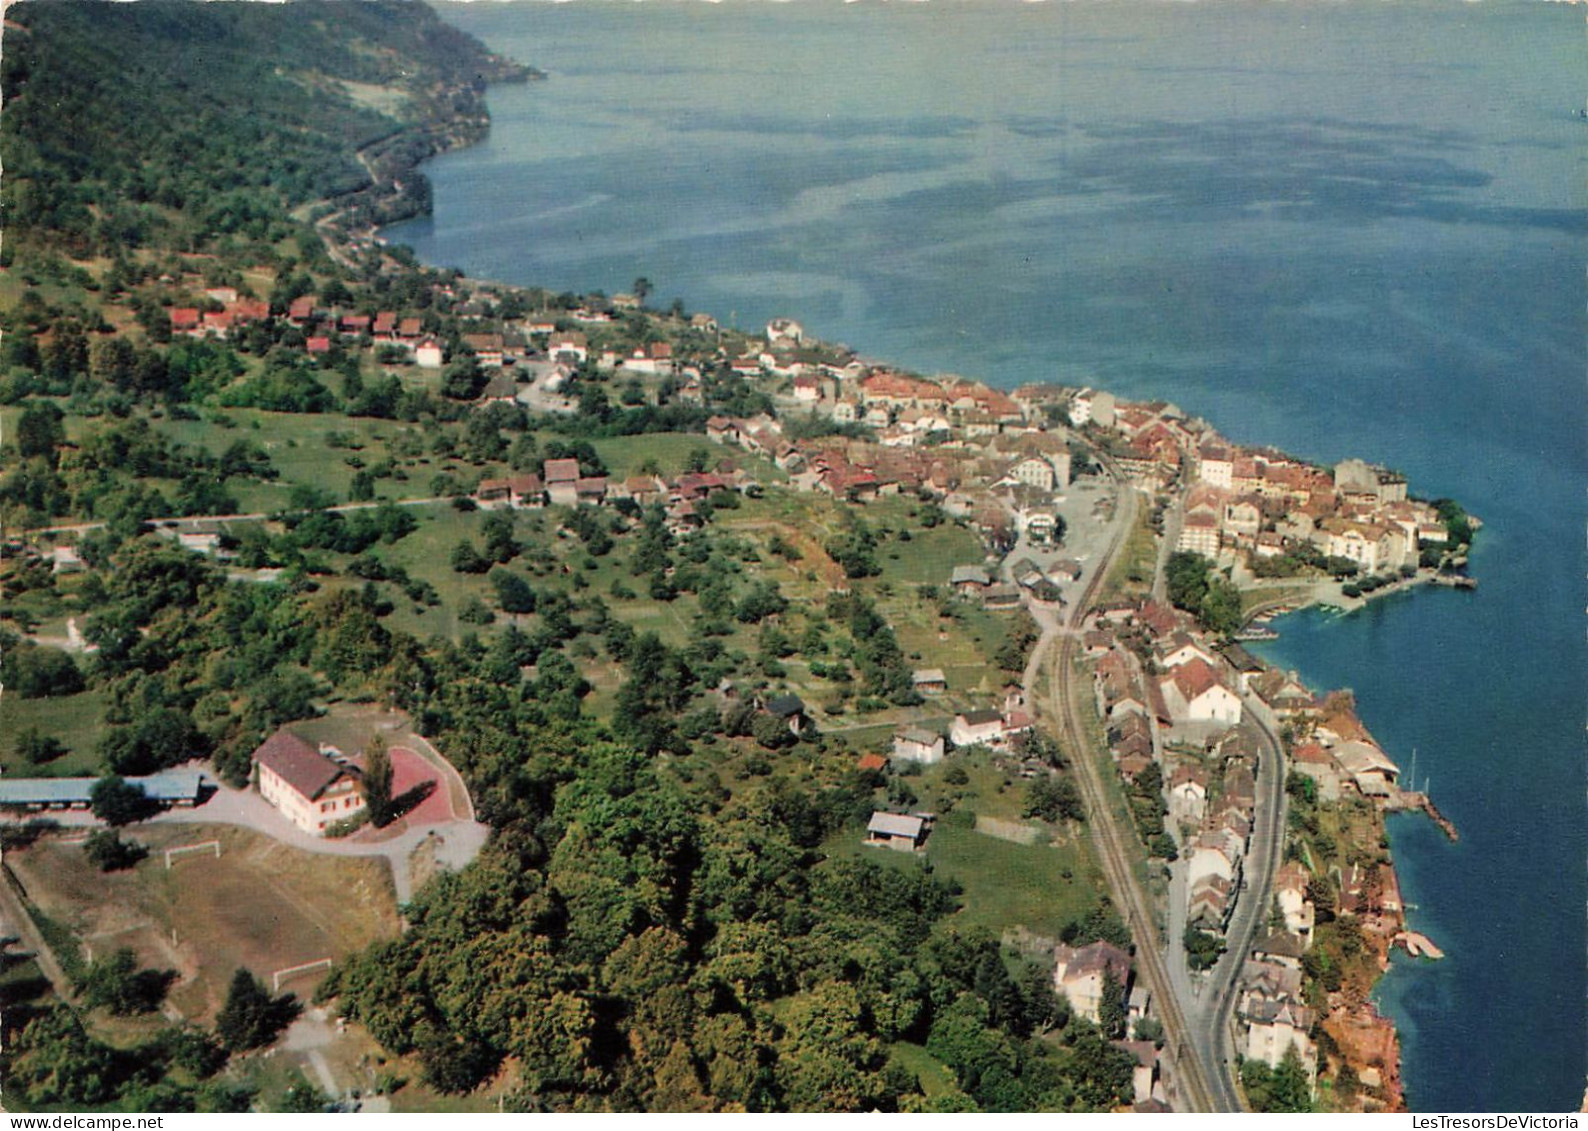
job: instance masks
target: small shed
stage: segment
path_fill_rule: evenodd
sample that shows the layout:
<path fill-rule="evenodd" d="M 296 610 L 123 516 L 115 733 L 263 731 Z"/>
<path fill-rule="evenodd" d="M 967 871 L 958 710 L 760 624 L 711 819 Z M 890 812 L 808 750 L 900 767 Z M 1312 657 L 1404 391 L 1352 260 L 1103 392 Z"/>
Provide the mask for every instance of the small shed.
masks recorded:
<path fill-rule="evenodd" d="M 930 815 L 920 814 L 908 815 L 883 812 L 874 812 L 868 825 L 866 844 L 904 851 L 917 851 L 923 846 L 930 829 L 932 819 Z"/>
<path fill-rule="evenodd" d="M 807 724 L 806 706 L 797 695 L 789 693 L 774 697 L 766 701 L 763 709 L 768 713 L 784 721 L 795 736 L 802 736 Z"/>

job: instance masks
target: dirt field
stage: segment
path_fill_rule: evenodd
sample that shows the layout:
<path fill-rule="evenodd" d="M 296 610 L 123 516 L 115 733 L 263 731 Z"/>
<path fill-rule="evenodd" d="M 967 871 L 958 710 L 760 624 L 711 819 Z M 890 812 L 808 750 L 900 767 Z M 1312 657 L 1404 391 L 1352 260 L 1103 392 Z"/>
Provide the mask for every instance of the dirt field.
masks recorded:
<path fill-rule="evenodd" d="M 400 925 L 386 864 L 380 860 L 309 855 L 238 827 L 188 826 L 139 829 L 130 837 L 150 846 L 150 856 L 131 871 L 103 875 L 87 860 L 80 845 L 49 839 L 5 857 L 33 901 L 50 917 L 70 927 L 91 956 L 130 945 L 146 967 L 177 969 L 180 978 L 167 999 L 185 1018 L 207 1022 L 222 1003 L 233 971 L 243 965 L 268 982 L 272 971 L 324 958 L 337 958 L 381 938 L 396 936 Z M 164 848 L 219 839 L 222 855 L 192 854 L 177 858 L 168 872 L 163 855 Z M 323 970 L 283 984 L 307 999 Z"/>

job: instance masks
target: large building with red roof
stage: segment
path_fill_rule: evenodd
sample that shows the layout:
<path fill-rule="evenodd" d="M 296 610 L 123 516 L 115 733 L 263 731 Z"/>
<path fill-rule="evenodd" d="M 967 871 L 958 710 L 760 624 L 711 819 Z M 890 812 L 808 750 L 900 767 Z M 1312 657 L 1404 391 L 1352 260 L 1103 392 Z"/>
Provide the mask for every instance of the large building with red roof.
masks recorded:
<path fill-rule="evenodd" d="M 366 805 L 361 779 L 356 770 L 329 757 L 318 748 L 290 731 L 282 729 L 271 736 L 254 751 L 256 778 L 261 796 L 300 829 L 313 835 L 324 835 L 330 825 L 358 814 Z"/>

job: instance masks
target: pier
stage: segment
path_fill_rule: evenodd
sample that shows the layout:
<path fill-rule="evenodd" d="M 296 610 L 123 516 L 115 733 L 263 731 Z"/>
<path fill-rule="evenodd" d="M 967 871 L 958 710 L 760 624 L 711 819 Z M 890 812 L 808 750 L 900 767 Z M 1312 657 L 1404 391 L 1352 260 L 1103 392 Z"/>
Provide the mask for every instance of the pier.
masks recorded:
<path fill-rule="evenodd" d="M 1422 811 L 1440 828 L 1451 842 L 1459 842 L 1459 833 L 1452 821 L 1442 814 L 1426 792 L 1406 790 L 1395 790 L 1385 802 L 1385 808 L 1390 811 Z"/>
<path fill-rule="evenodd" d="M 1445 957 L 1444 952 L 1425 935 L 1419 932 L 1406 930 L 1398 933 L 1392 938 L 1392 945 L 1399 945 L 1414 957 L 1437 960 Z"/>

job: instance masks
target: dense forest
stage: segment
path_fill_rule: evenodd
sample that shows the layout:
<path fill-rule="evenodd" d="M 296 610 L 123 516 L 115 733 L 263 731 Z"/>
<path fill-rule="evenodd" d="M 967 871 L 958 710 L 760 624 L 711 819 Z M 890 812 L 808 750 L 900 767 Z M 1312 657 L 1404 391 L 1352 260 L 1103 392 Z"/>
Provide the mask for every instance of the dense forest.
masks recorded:
<path fill-rule="evenodd" d="M 519 407 L 467 408 L 482 378 L 466 356 L 437 393 L 367 376 L 352 350 L 311 362 L 279 320 L 220 341 L 171 340 L 168 310 L 181 287 L 264 278 L 272 310 L 311 290 L 345 310 L 398 306 L 423 312 L 427 331 L 458 341 L 454 314 L 428 306 L 445 276 L 412 265 L 362 274 L 327 256 L 310 207 L 360 190 L 484 125 L 483 83 L 526 76 L 414 3 L 196 4 L 152 0 L 131 4 L 27 3 L 8 10 L 0 135 L 8 295 L 0 402 L 27 401 L 5 449 L 0 505 L 32 527 L 69 515 L 105 522 L 77 542 L 85 572 L 60 581 L 42 560 L 18 560 L 5 573 L 4 684 L 29 700 L 95 693 L 105 705 L 94 754 L 103 773 L 137 775 L 203 755 L 225 779 L 245 780 L 250 751 L 277 726 L 316 715 L 331 698 L 378 703 L 406 712 L 462 772 L 493 838 L 474 865 L 431 881 L 408 908 L 409 930 L 340 966 L 321 990 L 440 1092 L 466 1093 L 506 1071 L 517 1110 L 1104 1110 L 1130 1101 L 1132 1056 L 1108 1042 L 1125 1035 L 1121 1009 L 1103 1027 L 1070 1015 L 1044 967 L 956 920 L 966 894 L 916 858 L 881 863 L 822 851 L 838 833 L 856 839 L 873 808 L 912 803 L 909 784 L 859 767 L 845 744 L 759 726 L 751 708 L 716 697 L 725 678 L 756 695 L 797 655 L 839 687 L 834 702 L 911 703 L 910 668 L 888 622 L 859 590 L 799 609 L 755 573 L 756 551 L 711 528 L 675 539 L 653 507 L 484 524 L 451 554 L 455 572 L 490 577 L 496 601 L 466 608 L 478 630 L 429 636 L 392 625 L 393 610 L 434 607 L 437 593 L 391 559 L 417 526 L 412 511 L 389 503 L 343 514 L 323 489 L 299 482 L 280 506 L 229 544 L 237 569 L 281 568 L 273 583 L 240 582 L 149 529 L 152 515 L 231 513 L 240 493 L 281 479 L 274 454 L 245 432 L 215 449 L 173 441 L 152 423 L 205 421 L 224 433 L 230 408 L 401 421 L 390 459 L 358 465 L 349 494 L 362 500 L 435 460 L 539 471 L 547 458 L 576 458 L 588 475 L 602 471 L 590 437 L 700 429 L 708 411 L 759 412 L 766 397 L 727 371 L 708 373 L 703 404 L 613 404 L 593 385 L 571 418 L 535 421 Z M 7 1077 L 32 1103 L 176 1109 L 244 1106 L 249 1098 L 204 1082 L 244 1040 L 180 1031 L 135 1051 L 101 1042 L 69 1009 L 5 1009 Z M 699 609 L 684 646 L 633 628 L 618 612 L 638 591 Z M 26 643 L 30 604 L 79 617 L 91 656 Z M 827 547 L 851 579 L 878 574 L 879 535 L 856 518 Z M 1063 927 L 1065 941 L 1130 940 L 1106 901 L 1094 900 Z M 581 571 L 615 555 L 633 583 L 586 591 L 547 547 L 576 547 Z M 622 670 L 615 708 L 595 711 L 581 665 L 602 662 Z M 471 485 L 438 470 L 426 488 L 464 503 Z M 1083 816 L 1059 794 L 1033 804 L 1056 823 Z M 63 753 L 50 735 L 32 734 L 26 750 L 43 763 Z M 1004 648 L 1017 671 L 1030 638 L 1018 629 Z M 724 646 L 726 635 L 755 630 L 758 652 Z M 923 1087 L 922 1059 L 949 1082 Z M 240 1002 L 263 993 L 239 975 Z"/>
<path fill-rule="evenodd" d="M 258 239 L 289 234 L 287 209 L 359 190 L 371 181 L 355 151 L 389 138 L 408 146 L 430 120 L 483 122 L 483 84 L 526 75 L 416 3 L 300 3 L 290 15 L 255 4 L 196 5 L 178 0 L 155 0 L 132 7 L 107 3 L 30 3 L 9 7 L 0 82 L 6 110 L 0 131 L 7 163 L 1 201 L 7 253 L 42 236 L 77 257 L 122 255 L 141 247 L 184 247 L 230 235 Z M 359 100 L 356 90 L 392 90 L 393 98 Z M 435 148 L 405 151 L 410 166 Z"/>

